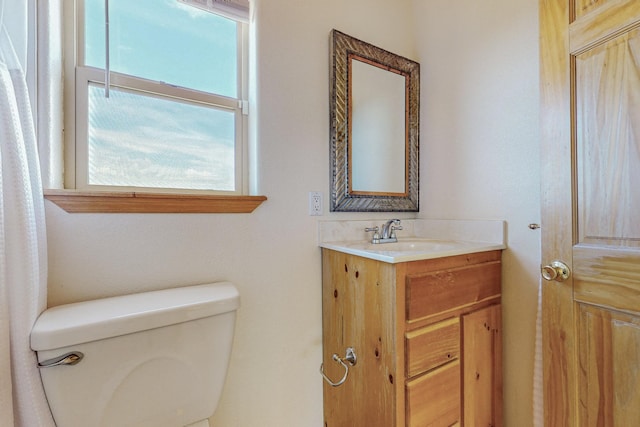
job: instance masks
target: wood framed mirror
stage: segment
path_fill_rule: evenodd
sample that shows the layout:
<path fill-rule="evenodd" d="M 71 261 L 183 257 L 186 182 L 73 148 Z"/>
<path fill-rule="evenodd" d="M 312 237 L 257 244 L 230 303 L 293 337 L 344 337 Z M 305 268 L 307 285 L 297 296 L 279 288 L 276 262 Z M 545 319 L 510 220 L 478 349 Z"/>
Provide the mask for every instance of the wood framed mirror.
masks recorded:
<path fill-rule="evenodd" d="M 420 71 L 418 63 L 362 41 L 333 29 L 330 38 L 330 116 L 331 156 L 331 211 L 382 212 L 419 211 L 419 109 Z"/>

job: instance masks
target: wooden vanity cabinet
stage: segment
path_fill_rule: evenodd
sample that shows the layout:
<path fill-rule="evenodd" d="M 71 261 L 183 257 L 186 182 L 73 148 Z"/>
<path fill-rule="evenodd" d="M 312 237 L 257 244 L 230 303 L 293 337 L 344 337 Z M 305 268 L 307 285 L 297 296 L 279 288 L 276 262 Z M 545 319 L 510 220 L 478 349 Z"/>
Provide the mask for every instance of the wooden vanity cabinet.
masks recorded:
<path fill-rule="evenodd" d="M 498 427 L 502 426 L 501 321 L 501 251 L 492 251 L 426 260 L 391 264 L 323 248 L 323 369 L 328 378 L 337 381 L 344 375 L 345 369 L 333 359 L 333 353 L 343 358 L 348 347 L 353 347 L 357 357 L 356 364 L 350 367 L 347 380 L 336 388 L 324 382 L 324 427 L 362 427 L 489 426 Z"/>

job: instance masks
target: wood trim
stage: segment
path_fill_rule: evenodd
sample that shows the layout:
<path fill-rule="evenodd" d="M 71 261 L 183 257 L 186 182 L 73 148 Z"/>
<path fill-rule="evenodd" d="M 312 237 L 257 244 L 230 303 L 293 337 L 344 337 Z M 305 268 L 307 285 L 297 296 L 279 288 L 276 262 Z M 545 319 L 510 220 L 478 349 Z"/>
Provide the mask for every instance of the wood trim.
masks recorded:
<path fill-rule="evenodd" d="M 396 372 L 398 375 L 402 374 L 402 384 L 398 380 L 398 385 L 395 390 L 395 406 L 396 410 L 395 419 L 395 427 L 405 427 L 407 424 L 407 404 L 405 392 L 406 378 L 406 354 L 405 339 L 404 335 L 406 330 L 405 308 L 406 292 L 405 280 L 408 267 L 414 262 L 403 262 L 401 263 L 393 264 L 395 271 L 395 282 L 396 296 L 394 309 L 396 322 L 395 326 L 396 346 L 395 350 L 396 358 Z"/>
<path fill-rule="evenodd" d="M 571 95 L 571 67 L 569 45 L 570 0 L 540 0 L 539 18 L 540 22 L 540 102 L 541 136 L 541 218 L 544 225 L 541 231 L 541 262 L 545 265 L 556 259 L 565 261 L 571 266 L 573 237 L 572 172 L 573 147 L 571 113 L 573 105 Z M 575 338 L 573 333 L 574 317 L 572 278 L 564 282 L 545 283 L 542 288 L 542 339 L 544 399 L 544 426 L 576 427 L 577 393 L 576 387 L 577 373 Z"/>
<path fill-rule="evenodd" d="M 496 262 L 501 262 L 502 250 L 489 251 L 457 255 L 446 257 L 407 262 L 407 268 L 406 275 L 411 276 L 420 275 L 442 270 L 447 270 L 466 267 L 486 263 Z"/>
<path fill-rule="evenodd" d="M 497 294 L 483 300 L 479 301 L 460 307 L 442 312 L 435 315 L 406 323 L 406 331 L 409 332 L 423 328 L 445 320 L 452 317 L 459 317 L 470 313 L 496 304 L 500 304 L 502 299 L 502 294 Z"/>
<path fill-rule="evenodd" d="M 152 193 L 126 192 L 93 192 L 70 190 L 44 190 L 44 197 L 48 200 L 70 213 L 251 213 L 263 202 L 267 200 L 267 196 L 235 196 L 190 194 Z"/>

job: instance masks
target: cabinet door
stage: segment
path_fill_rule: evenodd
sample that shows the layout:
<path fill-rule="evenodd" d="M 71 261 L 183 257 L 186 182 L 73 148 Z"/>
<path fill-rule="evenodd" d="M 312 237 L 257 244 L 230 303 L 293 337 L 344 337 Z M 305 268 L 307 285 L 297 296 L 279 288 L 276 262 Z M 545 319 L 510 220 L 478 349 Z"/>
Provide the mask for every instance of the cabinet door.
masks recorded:
<path fill-rule="evenodd" d="M 502 372 L 501 305 L 494 305 L 462 316 L 463 390 L 463 425 L 468 427 L 481 426 L 487 426 L 498 427 L 502 426 Z"/>

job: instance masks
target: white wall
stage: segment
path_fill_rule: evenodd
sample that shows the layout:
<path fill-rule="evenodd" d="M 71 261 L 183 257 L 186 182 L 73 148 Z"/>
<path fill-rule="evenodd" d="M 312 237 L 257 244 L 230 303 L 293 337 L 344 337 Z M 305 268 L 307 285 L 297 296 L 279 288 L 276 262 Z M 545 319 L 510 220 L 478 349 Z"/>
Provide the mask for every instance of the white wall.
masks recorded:
<path fill-rule="evenodd" d="M 530 425 L 530 375 L 539 246 L 537 233 L 525 228 L 529 222 L 538 222 L 537 59 L 536 1 L 489 0 L 481 3 L 474 0 L 256 0 L 254 5 L 258 46 L 256 95 L 258 191 L 270 199 L 249 215 L 69 214 L 46 202 L 50 261 L 50 305 L 147 290 L 219 280 L 230 280 L 238 285 L 242 298 L 231 365 L 221 404 L 213 419 L 218 427 L 318 427 L 322 425 L 322 381 L 318 371 L 321 360 L 321 270 L 317 236 L 317 219 L 345 219 L 388 218 L 388 214 L 330 214 L 327 207 L 329 182 L 328 77 L 328 36 L 332 27 L 422 63 L 422 167 L 421 217 L 505 219 L 509 222 L 509 248 L 504 258 L 506 426 Z M 307 216 L 308 191 L 324 191 L 325 216 Z"/>
<path fill-rule="evenodd" d="M 532 426 L 532 374 L 537 296 L 540 258 L 540 232 L 529 230 L 528 223 L 539 223 L 540 198 L 538 108 L 539 97 L 537 0 L 414 0 L 414 22 L 422 71 L 421 164 L 421 216 L 429 218 L 474 218 L 507 220 L 509 249 L 503 255 L 504 400 L 506 426 Z"/>
<path fill-rule="evenodd" d="M 329 184 L 329 31 L 334 28 L 408 57 L 415 54 L 412 35 L 406 23 L 410 20 L 408 2 L 379 0 L 256 0 L 254 10 L 258 43 L 256 104 L 254 110 L 258 112 L 257 135 L 258 192 L 269 198 L 253 215 L 68 214 L 48 202 L 46 206 L 50 257 L 50 305 L 146 290 L 219 280 L 231 280 L 240 288 L 241 301 L 231 365 L 220 406 L 214 420 L 217 427 L 309 427 L 322 425 L 322 379 L 318 371 L 321 361 L 321 259 L 317 241 L 317 219 L 372 217 L 368 214 L 330 215 L 327 207 Z M 308 217 L 308 191 L 323 191 L 325 198 L 325 216 Z"/>

